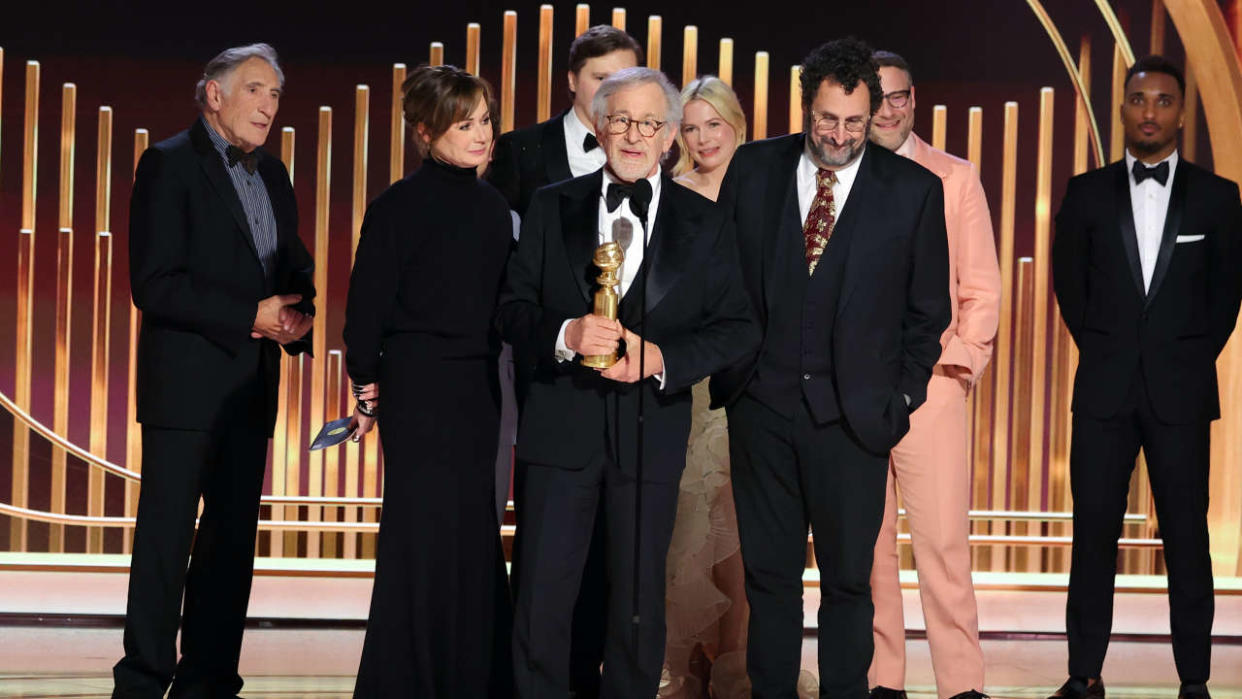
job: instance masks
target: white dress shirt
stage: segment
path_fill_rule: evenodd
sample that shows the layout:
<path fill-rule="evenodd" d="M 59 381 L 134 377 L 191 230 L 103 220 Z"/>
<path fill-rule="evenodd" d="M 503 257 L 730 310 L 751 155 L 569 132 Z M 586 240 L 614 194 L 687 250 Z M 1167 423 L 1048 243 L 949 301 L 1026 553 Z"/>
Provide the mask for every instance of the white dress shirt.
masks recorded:
<path fill-rule="evenodd" d="M 594 172 L 603 167 L 606 161 L 606 156 L 601 146 L 588 152 L 584 151 L 583 144 L 585 137 L 589 134 L 594 134 L 594 130 L 583 123 L 575 110 L 571 109 L 562 119 L 566 143 L 566 150 L 569 167 L 573 178 Z"/>
<path fill-rule="evenodd" d="M 796 181 L 800 218 L 804 225 L 814 200 L 817 190 L 817 183 L 816 179 L 818 167 L 808 153 L 804 150 L 800 158 L 796 173 Z M 832 186 L 836 217 L 838 221 L 847 200 L 864 154 L 851 163 L 836 171 L 837 183 Z"/>
<path fill-rule="evenodd" d="M 614 212 L 608 212 L 606 202 L 606 194 L 609 184 L 619 182 L 605 167 L 603 174 L 598 202 L 598 222 L 597 245 L 612 241 L 614 222 L 620 219 L 627 219 L 633 227 L 634 234 L 628 248 L 624 249 L 624 259 L 620 272 L 619 296 L 624 298 L 642 265 L 643 253 L 642 234 L 650 241 L 650 232 L 655 220 L 660 200 L 662 176 L 659 170 L 647 178 L 652 190 L 652 198 L 648 208 L 646 230 L 631 207 L 631 201 L 627 196 Z M 558 362 L 571 361 L 576 354 L 565 343 L 565 336 L 568 325 L 573 319 L 568 319 L 563 322 L 557 337 L 555 353 Z M 653 376 L 659 381 L 661 389 L 665 384 L 665 375 L 663 371 Z"/>
<path fill-rule="evenodd" d="M 1125 153 L 1125 163 L 1141 268 L 1145 292 L 1149 289 L 1160 247 L 1169 204 L 1173 180 L 1178 162 L 1178 154 L 1176 150 L 1161 162 L 1169 162 L 1169 178 L 1164 186 L 1153 178 L 1146 178 L 1142 184 L 1136 184 L 1132 169 L 1137 159 L 1127 149 Z M 1143 163 L 1150 168 L 1160 164 L 1151 164 Z"/>

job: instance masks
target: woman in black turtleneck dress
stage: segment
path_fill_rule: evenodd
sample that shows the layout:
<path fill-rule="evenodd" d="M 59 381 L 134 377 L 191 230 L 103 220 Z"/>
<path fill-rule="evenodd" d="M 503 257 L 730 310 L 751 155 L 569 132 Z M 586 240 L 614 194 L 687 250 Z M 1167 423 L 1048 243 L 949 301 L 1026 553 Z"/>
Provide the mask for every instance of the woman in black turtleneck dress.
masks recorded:
<path fill-rule="evenodd" d="M 384 497 L 371 608 L 355 692 L 355 697 L 506 697 L 510 692 L 510 607 L 493 492 L 498 429 L 497 339 L 490 324 L 512 236 L 511 219 L 503 196 L 476 176 L 476 168 L 488 159 L 493 135 L 489 112 L 492 91 L 485 81 L 448 65 L 415 69 L 403 85 L 404 116 L 424 154 L 422 167 L 375 198 L 366 213 L 350 285 L 344 334 L 348 372 L 353 383 L 366 389 L 355 413 L 361 434 L 378 418 L 384 453 Z"/>

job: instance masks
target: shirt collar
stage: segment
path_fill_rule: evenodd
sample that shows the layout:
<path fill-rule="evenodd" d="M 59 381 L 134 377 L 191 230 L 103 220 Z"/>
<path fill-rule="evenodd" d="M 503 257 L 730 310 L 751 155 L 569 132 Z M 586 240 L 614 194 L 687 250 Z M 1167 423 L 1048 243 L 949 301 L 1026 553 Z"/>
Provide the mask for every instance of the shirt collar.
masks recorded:
<path fill-rule="evenodd" d="M 564 117 L 564 128 L 567 144 L 571 144 L 574 149 L 578 152 L 585 152 L 583 149 L 583 143 L 586 135 L 595 133 L 586 127 L 578 117 L 576 111 L 571 107 Z"/>
<path fill-rule="evenodd" d="M 228 166 L 227 151 L 231 144 L 209 124 L 204 117 L 200 116 L 200 119 L 214 147 L 225 161 L 226 168 Z M 261 150 L 257 147 L 255 150 L 256 154 Z"/>
<path fill-rule="evenodd" d="M 662 176 L 661 170 L 657 168 L 655 173 L 646 179 L 651 184 L 653 204 L 658 199 L 660 191 Z M 604 166 L 600 195 L 605 197 L 609 184 L 621 182 Z"/>
<path fill-rule="evenodd" d="M 911 131 L 903 142 L 894 152 L 897 154 L 910 159 L 914 158 L 916 143 L 916 138 L 913 131 Z"/>
<path fill-rule="evenodd" d="M 1143 163 L 1145 167 L 1155 167 L 1164 162 L 1169 162 L 1169 181 L 1171 184 L 1179 159 L 1179 153 L 1176 148 L 1169 156 L 1154 164 Z M 1127 175 L 1131 184 L 1134 184 L 1134 179 L 1131 173 L 1134 165 L 1138 160 L 1126 147 L 1124 151 L 1124 156 Z"/>

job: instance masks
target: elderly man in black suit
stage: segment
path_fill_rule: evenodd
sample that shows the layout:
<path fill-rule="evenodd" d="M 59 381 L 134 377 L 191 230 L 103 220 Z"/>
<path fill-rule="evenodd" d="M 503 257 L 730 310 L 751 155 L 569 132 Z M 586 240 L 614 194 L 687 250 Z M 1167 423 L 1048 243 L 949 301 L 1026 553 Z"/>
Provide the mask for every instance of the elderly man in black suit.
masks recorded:
<path fill-rule="evenodd" d="M 744 282 L 763 328 L 763 345 L 755 360 L 712 378 L 713 401 L 728 406 L 732 474 L 748 599 L 751 606 L 747 662 L 755 697 L 793 697 L 799 672 L 802 635 L 802 585 L 808 525 L 813 530 L 816 559 L 820 569 L 819 654 L 821 697 L 867 697 L 867 671 L 872 659 L 872 604 L 869 584 L 874 546 L 883 516 L 889 451 L 909 429 L 909 413 L 923 404 L 932 368 L 941 353 L 939 337 L 950 321 L 948 263 L 942 187 L 939 178 L 912 161 L 868 143 L 868 126 L 883 96 L 870 48 L 858 40 L 831 41 L 811 52 L 802 63 L 804 132 L 744 145 L 736 153 L 722 187 L 721 204 L 736 225 Z"/>
<path fill-rule="evenodd" d="M 1239 312 L 1242 216 L 1238 185 L 1179 158 L 1176 138 L 1184 120 L 1184 79 L 1179 68 L 1158 55 L 1136 61 L 1127 73 L 1120 117 L 1126 140 L 1125 159 L 1071 179 L 1057 217 L 1052 254 L 1054 289 L 1064 321 L 1080 352 L 1072 402 L 1073 422 L 1070 468 L 1074 532 L 1066 615 L 1070 677 L 1053 697 L 1104 697 L 1101 672 L 1110 636 L 1117 555 L 1131 476 L 1140 447 L 1146 456 L 1168 575 L 1173 650 L 1184 699 L 1207 699 L 1214 600 L 1207 520 L 1211 422 L 1220 416 L 1215 360 L 1231 335 Z"/>
<path fill-rule="evenodd" d="M 671 145 L 680 120 L 680 95 L 662 73 L 642 67 L 617 72 L 601 85 L 592 104 L 596 131 L 608 164 L 594 173 L 539 190 L 533 199 L 500 301 L 497 320 L 527 383 L 516 454 L 525 467 L 519 556 L 522 562 L 514 635 L 516 688 L 523 698 L 569 695 L 571 617 L 598 511 L 602 512 L 609 583 L 601 696 L 623 698 L 656 696 L 665 642 L 664 608 L 665 558 L 671 537 L 690 424 L 691 386 L 701 378 L 748 358 L 758 345 L 758 334 L 741 281 L 732 226 L 711 202 L 661 175 L 659 160 Z M 593 251 L 610 239 L 625 247 L 618 320 L 592 314 Z M 624 357 L 603 372 L 579 365 L 576 356 L 609 354 L 624 340 Z"/>
<path fill-rule="evenodd" d="M 251 584 L 257 520 L 269 438 L 275 421 L 281 345 L 290 354 L 308 351 L 313 312 L 313 261 L 297 234 L 297 208 L 288 174 L 280 160 L 261 151 L 276 115 L 284 82 L 274 49 L 264 43 L 225 50 L 208 63 L 196 90 L 201 117 L 187 130 L 146 150 L 139 163 L 131 202 L 129 252 L 132 296 L 143 315 L 138 347 L 137 416 L 142 425 L 143 476 L 131 566 L 123 659 L 116 664 L 114 697 L 162 697 L 171 684 L 171 697 L 235 696 L 243 684 L 237 670 Z M 205 504 L 196 535 L 195 524 L 200 496 Z M 178 663 L 175 640 L 181 627 L 181 658 Z"/>

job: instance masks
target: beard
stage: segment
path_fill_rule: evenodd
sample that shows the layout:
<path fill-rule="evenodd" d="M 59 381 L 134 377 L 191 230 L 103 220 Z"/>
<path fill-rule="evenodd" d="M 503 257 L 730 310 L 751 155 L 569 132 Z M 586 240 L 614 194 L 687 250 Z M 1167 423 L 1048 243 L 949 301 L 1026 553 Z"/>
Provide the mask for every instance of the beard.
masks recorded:
<path fill-rule="evenodd" d="M 1146 140 L 1136 140 L 1128 144 L 1133 150 L 1139 154 L 1146 155 L 1152 155 L 1161 151 L 1174 141 L 1175 137 L 1171 138 Z"/>
<path fill-rule="evenodd" d="M 809 140 L 810 148 L 819 165 L 829 167 L 842 167 L 851 163 L 860 156 L 867 143 L 866 130 L 861 134 L 854 136 L 839 144 L 834 144 L 826 139 L 820 142 L 813 133 Z"/>

